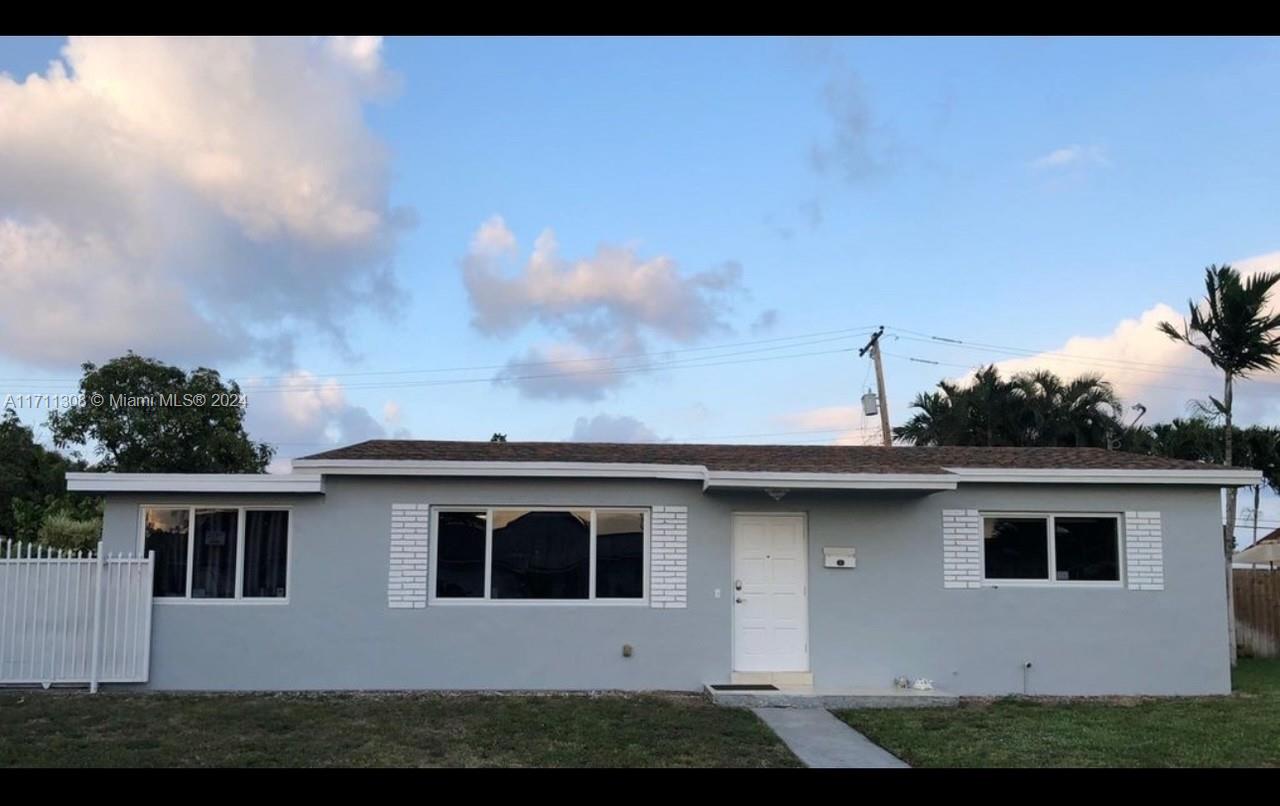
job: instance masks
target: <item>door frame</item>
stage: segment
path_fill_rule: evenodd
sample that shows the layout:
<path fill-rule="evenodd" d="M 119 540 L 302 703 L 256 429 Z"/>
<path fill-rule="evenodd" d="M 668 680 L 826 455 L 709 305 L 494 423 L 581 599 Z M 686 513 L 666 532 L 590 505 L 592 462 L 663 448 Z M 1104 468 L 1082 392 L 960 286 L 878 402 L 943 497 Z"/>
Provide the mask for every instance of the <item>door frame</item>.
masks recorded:
<path fill-rule="evenodd" d="M 802 555 L 804 559 L 803 592 L 805 603 L 803 619 L 805 667 L 801 672 L 810 672 L 812 667 L 809 643 L 810 636 L 809 597 L 808 593 L 810 569 L 808 526 L 807 512 L 799 511 L 778 512 L 750 511 L 732 511 L 731 516 L 731 546 L 728 590 L 732 599 L 737 597 L 734 585 L 736 567 L 738 535 L 737 524 L 739 517 L 783 517 L 800 519 L 802 530 Z M 730 671 L 736 673 L 742 671 L 735 668 L 737 661 L 736 651 L 737 637 L 737 603 L 731 601 L 732 608 L 731 627 L 731 646 Z"/>

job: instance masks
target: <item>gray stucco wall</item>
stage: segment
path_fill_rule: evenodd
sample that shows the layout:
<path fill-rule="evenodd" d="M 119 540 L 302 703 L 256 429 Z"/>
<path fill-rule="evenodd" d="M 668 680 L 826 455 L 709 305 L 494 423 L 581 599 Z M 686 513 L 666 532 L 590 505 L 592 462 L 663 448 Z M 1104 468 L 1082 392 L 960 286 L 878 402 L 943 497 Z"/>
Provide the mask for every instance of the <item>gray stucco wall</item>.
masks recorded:
<path fill-rule="evenodd" d="M 112 495 L 107 500 L 104 537 L 109 551 L 137 551 L 141 503 L 289 504 L 294 510 L 292 573 L 288 605 L 158 603 L 155 607 L 150 687 L 169 689 L 394 689 L 405 688 L 698 689 L 704 682 L 727 682 L 731 671 L 731 516 L 734 511 L 807 513 L 809 534 L 810 658 L 816 686 L 823 688 L 888 687 L 895 675 L 932 678 L 938 687 L 964 695 L 1023 692 L 1023 661 L 1031 661 L 1026 690 L 1034 694 L 1200 694 L 1229 692 L 1225 597 L 1216 488 L 981 485 L 925 496 L 860 493 L 790 494 L 777 503 L 763 493 L 703 494 L 698 483 L 649 481 L 454 480 L 377 477 L 330 478 L 324 496 L 274 496 Z M 391 504 L 409 502 L 455 505 L 689 506 L 688 608 L 682 609 L 587 606 L 439 606 L 393 611 L 386 600 Z M 1090 511 L 1158 510 L 1163 516 L 1165 590 L 1026 588 L 943 589 L 941 511 L 954 508 Z M 823 546 L 855 546 L 859 561 L 855 570 L 823 569 Z M 623 643 L 635 646 L 633 658 L 621 657 Z"/>

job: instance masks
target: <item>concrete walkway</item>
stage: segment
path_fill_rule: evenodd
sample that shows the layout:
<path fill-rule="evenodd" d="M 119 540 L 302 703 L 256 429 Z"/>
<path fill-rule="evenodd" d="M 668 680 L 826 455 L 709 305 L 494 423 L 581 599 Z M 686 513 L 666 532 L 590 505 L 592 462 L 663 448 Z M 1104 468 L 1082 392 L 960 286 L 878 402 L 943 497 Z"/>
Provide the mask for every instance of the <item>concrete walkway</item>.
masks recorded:
<path fill-rule="evenodd" d="M 800 760 L 810 767 L 821 768 L 907 768 L 907 764 L 874 743 L 825 710 L 805 708 L 753 708 L 752 711 L 768 725 Z"/>

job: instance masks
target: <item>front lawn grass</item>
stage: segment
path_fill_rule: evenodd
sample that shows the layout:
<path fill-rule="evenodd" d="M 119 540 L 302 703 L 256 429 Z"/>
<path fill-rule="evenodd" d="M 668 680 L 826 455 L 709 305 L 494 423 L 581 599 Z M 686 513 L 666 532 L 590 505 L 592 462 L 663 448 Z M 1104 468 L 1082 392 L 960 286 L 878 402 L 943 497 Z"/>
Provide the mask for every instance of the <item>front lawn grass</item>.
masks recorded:
<path fill-rule="evenodd" d="M 1185 767 L 1280 766 L 1280 661 L 1241 659 L 1233 678 L 1233 696 L 1159 699 L 1137 698 L 1061 701 L 1008 698 L 991 701 L 963 700 L 957 708 L 837 711 L 838 717 L 913 766 L 924 767 Z"/>
<path fill-rule="evenodd" d="M 801 766 L 784 745 L 750 711 L 716 707 L 700 696 L 675 694 L 529 695 L 437 694 L 89 694 L 80 692 L 0 691 L 0 766 L 105 766 L 118 767 L 327 766 L 746 767 Z"/>

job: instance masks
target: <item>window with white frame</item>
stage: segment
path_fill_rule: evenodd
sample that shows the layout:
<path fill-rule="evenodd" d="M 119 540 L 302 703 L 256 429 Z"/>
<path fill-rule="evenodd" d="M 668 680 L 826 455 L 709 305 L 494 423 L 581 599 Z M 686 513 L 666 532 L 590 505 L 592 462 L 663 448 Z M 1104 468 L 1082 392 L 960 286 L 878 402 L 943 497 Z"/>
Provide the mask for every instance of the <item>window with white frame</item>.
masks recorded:
<path fill-rule="evenodd" d="M 646 510 L 591 508 L 471 508 L 439 508 L 434 511 L 431 591 L 436 600 L 507 602 L 644 601 L 648 527 Z"/>
<path fill-rule="evenodd" d="M 1119 583 L 1121 578 L 1121 535 L 1119 514 L 1052 513 L 1040 514 L 1012 513 L 1006 514 L 984 513 L 982 547 L 984 580 L 1004 582 L 1029 582 L 1070 584 L 1079 582 L 1100 583 Z"/>
<path fill-rule="evenodd" d="M 153 593 L 156 598 L 183 600 L 284 600 L 287 596 L 290 523 L 290 512 L 287 508 L 237 507 L 148 506 L 143 508 L 142 550 L 155 553 Z"/>

